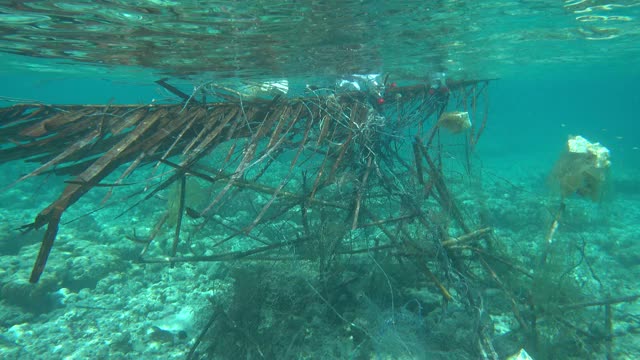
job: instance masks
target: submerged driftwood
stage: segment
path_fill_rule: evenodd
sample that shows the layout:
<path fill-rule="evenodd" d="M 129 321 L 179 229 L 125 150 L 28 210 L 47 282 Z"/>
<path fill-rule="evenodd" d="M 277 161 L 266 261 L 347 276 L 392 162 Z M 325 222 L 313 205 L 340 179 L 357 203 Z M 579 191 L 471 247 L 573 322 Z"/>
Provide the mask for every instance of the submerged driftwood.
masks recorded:
<path fill-rule="evenodd" d="M 449 92 L 434 92 L 423 86 L 389 90 L 384 108 L 391 109 L 392 118 L 384 115 L 382 107 L 364 92 L 320 95 L 295 99 L 282 98 L 245 100 L 224 95 L 229 101 L 203 104 L 183 94 L 184 103 L 161 105 L 61 105 L 19 104 L 0 110 L 0 138 L 7 146 L 0 149 L 0 162 L 23 160 L 42 164 L 17 182 L 55 169 L 56 174 L 72 176 L 62 194 L 48 207 L 40 212 L 33 223 L 22 227 L 26 230 L 47 226 L 43 242 L 30 279 L 33 283 L 39 279 L 56 236 L 61 217 L 65 210 L 95 186 L 106 186 L 100 182 L 122 164 L 130 164 L 113 186 L 121 185 L 122 181 L 143 164 L 162 162 L 175 166 L 176 172 L 150 191 L 147 198 L 189 174 L 197 173 L 193 167 L 221 143 L 232 142 L 240 147 L 230 149 L 225 161 L 217 169 L 228 173 L 213 175 L 209 180 L 216 181 L 223 178 L 227 183 L 222 193 L 234 186 L 240 186 L 246 170 L 259 164 L 266 169 L 271 161 L 285 150 L 292 150 L 296 153 L 290 161 L 288 178 L 292 177 L 303 152 L 310 150 L 325 157 L 306 194 L 295 195 L 312 201 L 320 188 L 330 183 L 347 168 L 363 173 L 361 189 L 366 189 L 366 180 L 380 159 L 374 157 L 391 151 L 390 144 L 380 140 L 394 140 L 393 136 L 407 137 L 402 132 L 411 126 L 420 127 L 433 114 L 441 110 L 447 103 Z M 364 190 L 354 197 L 353 229 L 357 227 Z M 283 183 L 271 191 L 274 199 L 281 194 Z M 180 160 L 175 164 L 167 160 L 178 155 Z M 477 85 L 460 83 L 457 89 Z M 216 204 L 214 200 L 202 215 Z M 163 80 L 161 85 L 169 87 Z"/>

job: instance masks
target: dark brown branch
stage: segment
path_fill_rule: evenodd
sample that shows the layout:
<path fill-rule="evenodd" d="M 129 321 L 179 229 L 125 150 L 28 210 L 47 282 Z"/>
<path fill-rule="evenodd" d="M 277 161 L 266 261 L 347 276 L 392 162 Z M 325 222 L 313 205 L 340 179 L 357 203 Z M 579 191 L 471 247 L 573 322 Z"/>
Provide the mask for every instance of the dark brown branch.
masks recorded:
<path fill-rule="evenodd" d="M 564 310 L 569 310 L 588 307 L 598 306 L 613 305 L 625 302 L 634 302 L 640 298 L 640 294 L 633 295 L 621 297 L 610 298 L 599 300 L 579 303 L 566 305 L 559 307 Z"/>
<path fill-rule="evenodd" d="M 179 242 L 180 238 L 180 234 L 182 223 L 185 206 L 186 191 L 186 177 L 183 173 L 179 178 L 178 189 L 178 204 L 177 219 L 176 223 L 175 230 L 171 252 L 171 257 L 175 257 L 176 255 Z"/>

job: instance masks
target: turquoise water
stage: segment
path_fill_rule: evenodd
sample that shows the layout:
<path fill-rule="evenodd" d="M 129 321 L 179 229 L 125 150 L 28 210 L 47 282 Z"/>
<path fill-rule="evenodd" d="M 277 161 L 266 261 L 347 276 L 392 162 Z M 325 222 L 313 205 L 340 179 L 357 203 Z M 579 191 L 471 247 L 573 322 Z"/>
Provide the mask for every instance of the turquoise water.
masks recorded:
<path fill-rule="evenodd" d="M 640 47 L 640 4 L 633 1 L 449 1 L 417 2 L 348 1 L 331 5 L 315 2 L 114 1 L 110 2 L 0 2 L 0 107 L 8 108 L 19 103 L 124 105 L 181 104 L 181 99 L 154 82 L 163 77 L 187 94 L 206 83 L 237 89 L 267 81 L 289 79 L 288 101 L 308 97 L 331 107 L 333 94 L 342 94 L 336 83 L 355 74 L 382 73 L 401 88 L 414 85 L 430 87 L 433 74 L 443 71 L 451 82 L 451 99 L 445 111 L 464 110 L 454 101 L 462 96 L 452 81 L 490 79 L 487 98 L 480 98 L 478 109 L 488 108 L 487 124 L 473 153 L 466 159 L 466 135 L 438 134 L 443 147 L 426 149 L 442 162 L 442 177 L 470 230 L 460 225 L 451 209 L 436 200 L 445 195 L 416 182 L 412 150 L 416 134 L 423 141 L 438 119 L 435 114 L 394 134 L 392 106 L 414 106 L 411 99 L 396 97 L 388 85 L 384 104 L 363 101 L 368 112 L 380 115 L 367 131 L 354 132 L 355 156 L 342 163 L 333 157 L 337 174 L 307 205 L 289 203 L 308 193 L 314 182 L 330 149 L 344 149 L 338 134 L 322 143 L 320 122 L 309 133 L 313 140 L 304 144 L 300 162 L 291 166 L 296 148 L 270 153 L 264 143 L 257 143 L 259 159 L 234 183 L 206 181 L 194 174 L 238 171 L 258 123 L 239 139 L 221 142 L 187 171 L 186 208 L 176 257 L 234 255 L 274 245 L 259 258 L 169 264 L 178 206 L 179 180 L 138 205 L 140 198 L 177 170 L 156 160 L 119 180 L 132 161 L 123 162 L 65 212 L 46 268 L 37 285 L 28 282 L 46 227 L 23 234 L 18 228 L 31 222 L 75 180 L 75 174 L 59 174 L 68 163 L 57 163 L 56 170 L 13 183 L 65 149 L 47 149 L 44 159 L 2 158 L 6 149 L 14 149 L 18 135 L 3 130 L 12 119 L 0 118 L 0 138 L 0 358 L 15 359 L 478 359 L 505 359 L 523 349 L 534 359 L 640 359 L 640 288 L 640 226 Z M 552 180 L 569 138 L 578 134 L 609 149 L 611 165 L 596 201 L 575 191 L 560 197 Z M 492 233 L 463 248 L 449 247 L 446 242 L 488 227 Z M 389 142 L 397 155 L 386 163 L 378 145 Z M 112 133 L 83 150 L 101 155 L 99 142 L 118 135 Z M 144 240 L 156 228 L 160 230 L 143 257 Z M 304 143 L 301 129 L 281 144 Z M 219 197 L 224 200 L 209 216 L 204 209 Z M 307 85 L 328 87 L 327 93 L 304 91 Z M 354 222 L 353 208 L 359 196 L 363 210 Z M 477 132 L 483 110 L 470 118 Z M 167 159 L 177 164 L 189 154 L 173 155 Z M 425 179 L 436 179 L 423 162 Z M 308 206 L 308 220 L 300 220 L 303 206 Z M 125 186 L 108 187 L 121 179 Z M 174 122 L 185 112 L 175 110 Z M 101 111 L 84 119 L 90 123 Z M 263 175 L 253 180 L 267 162 Z M 167 214 L 167 224 L 156 225 Z"/>

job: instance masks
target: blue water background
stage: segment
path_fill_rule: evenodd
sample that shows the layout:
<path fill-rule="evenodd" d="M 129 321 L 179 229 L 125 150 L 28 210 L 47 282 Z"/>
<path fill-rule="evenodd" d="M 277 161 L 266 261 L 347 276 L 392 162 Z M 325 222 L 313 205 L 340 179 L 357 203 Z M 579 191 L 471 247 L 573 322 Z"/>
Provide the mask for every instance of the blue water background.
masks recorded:
<path fill-rule="evenodd" d="M 537 76 L 529 77 L 524 71 L 521 78 L 502 79 L 490 85 L 491 105 L 486 135 L 481 141 L 481 150 L 485 150 L 488 157 L 513 153 L 513 158 L 534 163 L 552 163 L 562 149 L 569 135 L 580 135 L 594 142 L 598 141 L 611 151 L 613 173 L 640 169 L 640 116 L 637 111 L 640 101 L 640 76 L 636 75 L 629 76 L 623 71 L 618 72 L 604 68 L 594 68 L 591 72 L 578 73 L 559 70 L 551 72 L 546 76 Z"/>

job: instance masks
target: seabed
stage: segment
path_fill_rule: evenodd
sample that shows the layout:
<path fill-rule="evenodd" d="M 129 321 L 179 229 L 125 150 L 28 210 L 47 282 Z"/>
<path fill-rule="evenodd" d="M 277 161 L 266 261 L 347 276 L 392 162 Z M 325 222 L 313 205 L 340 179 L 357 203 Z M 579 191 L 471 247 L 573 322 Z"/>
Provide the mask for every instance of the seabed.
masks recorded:
<path fill-rule="evenodd" d="M 598 205 L 566 194 L 541 200 L 527 190 L 530 174 L 517 173 L 510 181 L 488 175 L 475 151 L 489 122 L 488 80 L 452 82 L 439 89 L 427 84 L 387 88 L 381 100 L 366 91 L 312 90 L 303 97 L 248 97 L 212 83 L 188 95 L 162 80 L 157 83 L 182 100 L 173 104 L 87 105 L 17 104 L 0 109 L 0 161 L 4 166 L 3 193 L 2 226 L 5 236 L 0 283 L 4 310 L 0 318 L 4 358 L 219 359 L 505 359 L 523 349 L 537 359 L 631 358 L 640 348 L 631 338 L 638 329 L 637 291 L 619 286 L 632 280 L 614 277 L 605 260 L 593 255 L 595 246 L 605 253 L 602 227 L 586 209 Z M 625 218 L 610 217 L 608 227 L 625 228 Z M 31 166 L 26 175 L 20 171 L 23 161 Z M 450 125 L 456 116 L 465 123 Z"/>

